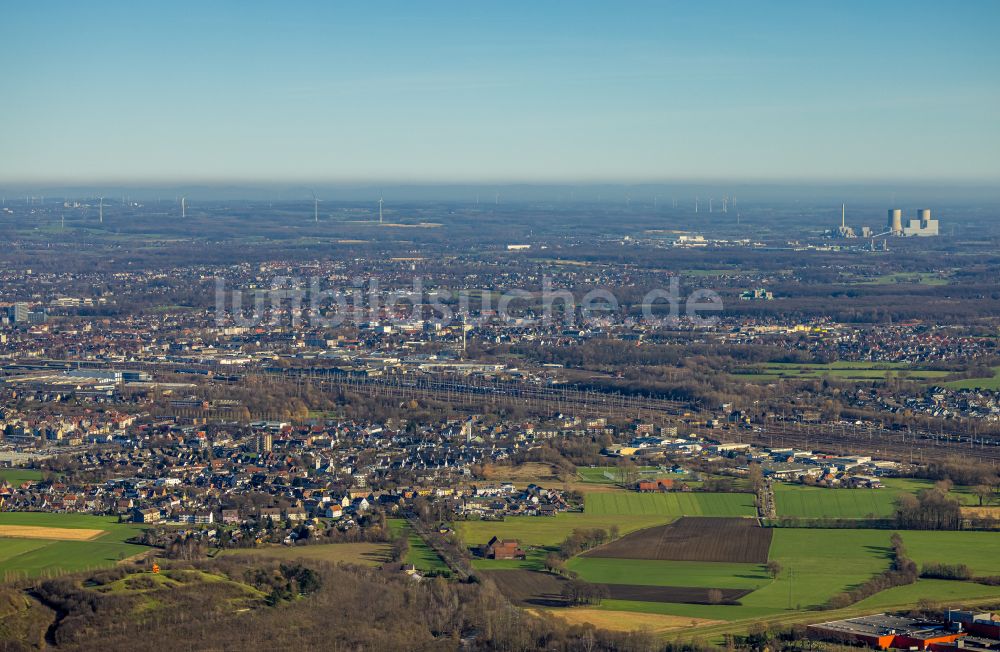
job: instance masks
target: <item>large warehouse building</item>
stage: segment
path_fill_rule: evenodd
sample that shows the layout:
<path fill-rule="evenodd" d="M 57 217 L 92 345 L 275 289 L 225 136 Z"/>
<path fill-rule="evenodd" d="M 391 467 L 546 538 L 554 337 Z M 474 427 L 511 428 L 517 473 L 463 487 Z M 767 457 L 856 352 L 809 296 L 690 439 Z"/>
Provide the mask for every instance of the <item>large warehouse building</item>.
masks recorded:
<path fill-rule="evenodd" d="M 936 623 L 884 614 L 879 614 L 823 623 L 809 626 L 808 630 L 814 636 L 819 639 L 855 644 L 859 643 L 883 650 L 892 648 L 908 650 L 927 650 L 929 646 L 952 643 L 966 636 L 966 631 L 940 623 Z"/>

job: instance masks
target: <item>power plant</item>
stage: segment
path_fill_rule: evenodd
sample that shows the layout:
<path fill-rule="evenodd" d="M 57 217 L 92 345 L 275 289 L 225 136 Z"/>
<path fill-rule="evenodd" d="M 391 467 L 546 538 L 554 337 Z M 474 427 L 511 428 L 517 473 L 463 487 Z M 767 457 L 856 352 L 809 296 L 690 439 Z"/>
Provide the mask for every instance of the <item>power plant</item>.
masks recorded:
<path fill-rule="evenodd" d="M 910 220 L 909 225 L 903 229 L 904 235 L 911 236 L 939 236 L 939 221 L 931 218 L 931 213 L 930 209 L 919 209 L 917 212 L 917 219 Z"/>
<path fill-rule="evenodd" d="M 853 238 L 857 237 L 853 228 L 846 225 L 846 205 L 842 204 L 842 219 L 841 224 L 837 231 L 838 236 L 844 238 Z"/>
<path fill-rule="evenodd" d="M 865 226 L 861 227 L 860 237 L 867 239 L 872 239 L 884 236 L 907 237 L 924 237 L 940 235 L 939 220 L 932 219 L 930 209 L 923 208 L 916 211 L 916 218 L 909 220 L 905 226 L 903 222 L 903 210 L 896 208 L 888 210 L 886 226 L 884 231 L 875 234 L 875 229 Z M 846 207 L 842 204 L 841 223 L 837 229 L 826 232 L 831 236 L 849 239 L 858 237 L 858 232 L 846 224 Z"/>
<path fill-rule="evenodd" d="M 939 221 L 931 218 L 931 213 L 930 209 L 923 208 L 917 210 L 917 215 L 916 219 L 910 219 L 905 227 L 902 225 L 902 211 L 899 209 L 893 209 L 889 210 L 889 216 L 888 227 L 892 234 L 897 236 L 918 237 L 939 236 Z"/>

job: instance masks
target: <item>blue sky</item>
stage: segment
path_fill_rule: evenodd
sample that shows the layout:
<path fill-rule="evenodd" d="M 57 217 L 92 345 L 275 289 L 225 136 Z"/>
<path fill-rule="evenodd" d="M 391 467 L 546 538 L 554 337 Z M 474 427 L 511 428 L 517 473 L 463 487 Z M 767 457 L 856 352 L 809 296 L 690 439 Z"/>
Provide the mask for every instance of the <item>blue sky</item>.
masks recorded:
<path fill-rule="evenodd" d="M 0 181 L 117 182 L 231 181 L 462 182 L 627 182 L 700 179 L 835 180 L 927 179 L 989 181 L 1000 180 L 1000 2 L 788 2 L 469 2 L 287 3 L 3 2 L 0 15 Z"/>

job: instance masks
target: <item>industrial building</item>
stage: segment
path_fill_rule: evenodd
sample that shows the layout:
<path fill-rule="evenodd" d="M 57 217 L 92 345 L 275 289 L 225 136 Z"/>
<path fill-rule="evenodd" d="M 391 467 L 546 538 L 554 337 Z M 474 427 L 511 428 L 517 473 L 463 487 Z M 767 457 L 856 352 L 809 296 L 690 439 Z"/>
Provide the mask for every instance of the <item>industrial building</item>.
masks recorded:
<path fill-rule="evenodd" d="M 932 219 L 930 209 L 917 209 L 917 217 L 908 221 L 907 225 L 903 225 L 901 209 L 889 209 L 888 213 L 887 230 L 891 235 L 897 236 L 918 237 L 939 236 L 939 220 Z"/>
<path fill-rule="evenodd" d="M 939 221 L 931 218 L 931 210 L 925 208 L 917 210 L 916 218 L 909 220 L 904 226 L 903 217 L 903 210 L 896 208 L 888 209 L 888 216 L 885 231 L 881 233 L 876 233 L 870 228 L 866 226 L 862 227 L 860 232 L 862 237 L 866 239 L 889 235 L 899 237 L 922 237 L 939 235 Z M 831 236 L 848 239 L 858 238 L 858 232 L 846 224 L 846 206 L 842 205 L 841 222 L 837 229 L 826 232 Z"/>
<path fill-rule="evenodd" d="M 930 209 L 919 209 L 917 212 L 917 219 L 911 219 L 908 224 L 903 230 L 904 236 L 935 236 L 939 235 L 939 225 L 937 220 L 931 218 L 931 213 Z"/>
<path fill-rule="evenodd" d="M 740 294 L 740 301 L 769 301 L 774 299 L 773 293 L 763 288 L 758 288 L 745 291 Z"/>
<path fill-rule="evenodd" d="M 993 639 L 1000 639 L 1000 616 L 989 612 L 977 612 L 961 610 L 948 610 L 948 621 L 951 623 L 960 623 L 965 630 L 972 634 Z"/>
<path fill-rule="evenodd" d="M 893 235 L 900 236 L 903 234 L 902 218 L 902 213 L 901 209 L 889 209 L 888 214 L 887 230 Z"/>
<path fill-rule="evenodd" d="M 842 205 L 842 219 L 841 224 L 837 231 L 837 235 L 842 238 L 853 238 L 857 237 L 853 228 L 846 225 L 846 205 Z"/>
<path fill-rule="evenodd" d="M 865 645 L 883 650 L 892 648 L 910 650 L 927 650 L 929 647 L 953 643 L 966 636 L 966 632 L 956 623 L 942 623 L 883 614 L 879 614 L 817 624 L 808 626 L 808 630 L 814 637 L 826 640 Z"/>
<path fill-rule="evenodd" d="M 72 369 L 65 372 L 65 376 L 77 378 L 88 378 L 110 382 L 118 383 L 127 382 L 144 382 L 149 381 L 151 377 L 149 373 L 141 371 L 131 370 L 120 370 L 110 369 L 106 370 L 88 369 Z"/>

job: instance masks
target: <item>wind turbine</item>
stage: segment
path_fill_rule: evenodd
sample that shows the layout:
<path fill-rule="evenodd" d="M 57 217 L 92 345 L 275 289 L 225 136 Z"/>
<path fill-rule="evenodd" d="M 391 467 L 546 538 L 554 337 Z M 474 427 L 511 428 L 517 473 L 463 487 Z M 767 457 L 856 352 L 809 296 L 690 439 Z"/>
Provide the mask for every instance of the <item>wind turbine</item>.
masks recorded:
<path fill-rule="evenodd" d="M 322 200 L 318 199 L 318 198 L 313 190 L 309 190 L 311 196 L 313 201 L 314 207 L 314 222 L 318 224 L 319 220 L 319 216 L 318 205 Z"/>

